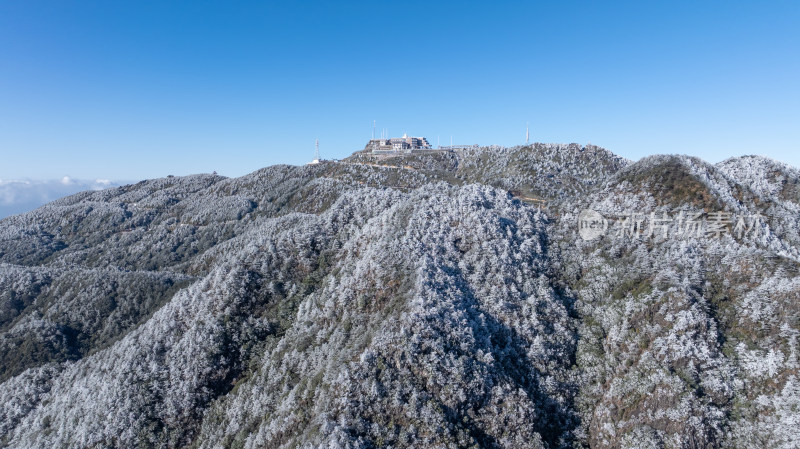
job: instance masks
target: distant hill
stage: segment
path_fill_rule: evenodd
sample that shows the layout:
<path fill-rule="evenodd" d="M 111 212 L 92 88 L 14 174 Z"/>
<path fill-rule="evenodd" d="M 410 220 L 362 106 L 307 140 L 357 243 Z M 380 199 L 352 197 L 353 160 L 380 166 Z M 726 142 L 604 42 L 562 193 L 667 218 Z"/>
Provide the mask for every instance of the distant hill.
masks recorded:
<path fill-rule="evenodd" d="M 98 190 L 121 185 L 121 183 L 100 179 L 92 181 L 80 180 L 74 180 L 68 177 L 58 180 L 40 181 L 32 180 L 0 180 L 0 219 L 17 214 L 30 211 L 47 203 L 62 197 L 86 190 Z"/>
<path fill-rule="evenodd" d="M 800 327 L 800 174 L 794 167 L 752 155 L 712 164 L 688 156 L 662 155 L 631 162 L 597 146 L 537 144 L 528 146 L 377 157 L 361 151 L 342 161 L 303 166 L 269 166 L 237 179 L 206 175 L 161 178 L 99 191 L 84 191 L 0 222 L 0 444 L 5 447 L 532 448 L 794 448 L 800 446 L 800 383 L 797 350 Z"/>

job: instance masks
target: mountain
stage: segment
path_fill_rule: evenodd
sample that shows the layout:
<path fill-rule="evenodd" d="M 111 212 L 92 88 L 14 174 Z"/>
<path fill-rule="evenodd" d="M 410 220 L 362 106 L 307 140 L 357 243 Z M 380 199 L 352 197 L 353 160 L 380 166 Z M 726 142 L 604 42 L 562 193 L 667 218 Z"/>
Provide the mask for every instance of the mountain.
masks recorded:
<path fill-rule="evenodd" d="M 790 166 L 752 155 L 713 164 L 682 155 L 651 156 L 635 163 L 593 146 L 537 144 L 511 148 L 491 147 L 385 157 L 359 152 L 344 160 L 305 166 L 272 166 L 235 179 L 212 175 L 172 177 L 70 196 L 0 222 L 0 438 L 2 447 L 493 448 L 793 448 L 799 446 L 800 392 L 796 341 L 800 330 L 800 173 Z"/>
<path fill-rule="evenodd" d="M 76 180 L 69 177 L 63 177 L 62 179 L 45 181 L 39 180 L 8 180 L 0 179 L 0 219 L 13 215 L 29 211 L 61 197 L 86 190 L 101 190 L 106 188 L 119 186 L 123 184 L 106 179 L 86 180 Z"/>

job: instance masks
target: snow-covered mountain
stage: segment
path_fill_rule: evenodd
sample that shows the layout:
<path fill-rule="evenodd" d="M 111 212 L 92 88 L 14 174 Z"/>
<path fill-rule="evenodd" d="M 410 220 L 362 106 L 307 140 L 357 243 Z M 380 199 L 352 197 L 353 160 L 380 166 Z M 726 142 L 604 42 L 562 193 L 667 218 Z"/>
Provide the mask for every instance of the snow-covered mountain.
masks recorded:
<path fill-rule="evenodd" d="M 0 440 L 3 447 L 494 448 L 704 448 L 799 447 L 800 383 L 796 350 L 800 323 L 800 175 L 795 168 L 757 156 L 736 158 L 714 165 L 687 156 L 655 156 L 633 163 L 596 146 L 539 145 L 377 158 L 362 151 L 342 161 L 305 166 L 272 166 L 235 179 L 209 175 L 164 178 L 106 190 L 80 193 L 0 222 Z M 592 229 L 580 226 L 593 216 Z"/>

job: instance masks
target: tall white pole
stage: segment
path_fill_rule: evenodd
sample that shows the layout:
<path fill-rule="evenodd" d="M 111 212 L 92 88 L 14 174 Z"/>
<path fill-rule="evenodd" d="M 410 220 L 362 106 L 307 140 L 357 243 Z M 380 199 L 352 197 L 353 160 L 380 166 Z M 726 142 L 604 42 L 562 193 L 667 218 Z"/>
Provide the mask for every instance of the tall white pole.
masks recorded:
<path fill-rule="evenodd" d="M 526 122 L 526 144 L 530 143 L 529 142 L 529 124 L 530 123 Z"/>

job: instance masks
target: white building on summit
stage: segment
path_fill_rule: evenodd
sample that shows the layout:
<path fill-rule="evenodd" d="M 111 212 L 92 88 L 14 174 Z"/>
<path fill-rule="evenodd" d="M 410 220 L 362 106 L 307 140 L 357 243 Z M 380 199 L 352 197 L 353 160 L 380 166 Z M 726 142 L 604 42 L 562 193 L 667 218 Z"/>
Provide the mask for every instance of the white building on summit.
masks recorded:
<path fill-rule="evenodd" d="M 426 150 L 433 149 L 425 137 L 410 137 L 405 134 L 401 138 L 375 139 L 371 139 L 367 146 L 374 153 L 405 152 L 411 152 L 414 150 Z"/>

